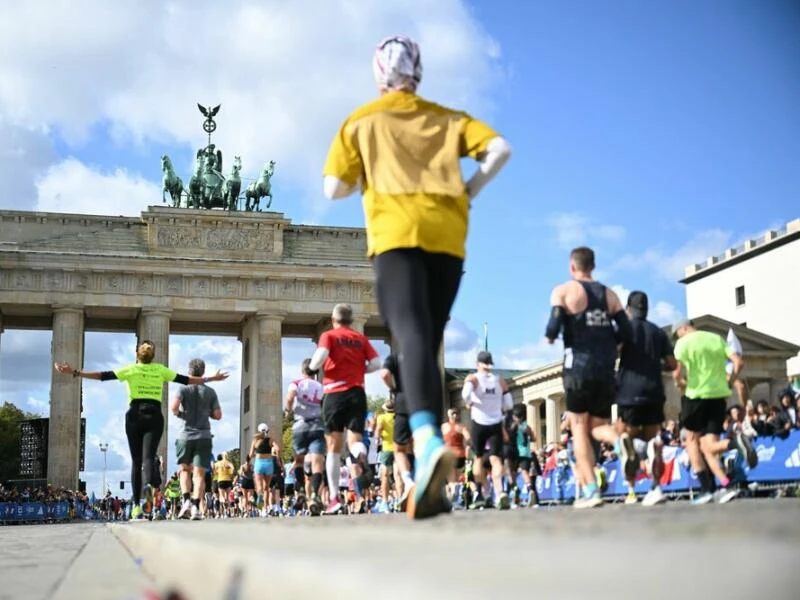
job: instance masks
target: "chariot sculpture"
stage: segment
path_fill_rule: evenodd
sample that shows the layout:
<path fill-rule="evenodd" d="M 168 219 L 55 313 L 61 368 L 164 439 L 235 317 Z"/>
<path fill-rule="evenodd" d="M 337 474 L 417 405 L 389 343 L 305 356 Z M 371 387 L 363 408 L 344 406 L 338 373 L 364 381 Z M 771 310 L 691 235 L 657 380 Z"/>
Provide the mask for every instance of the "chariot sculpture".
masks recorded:
<path fill-rule="evenodd" d="M 231 211 L 242 210 L 249 211 L 261 211 L 261 198 L 268 198 L 265 208 L 269 210 L 272 200 L 271 179 L 274 174 L 276 162 L 272 160 L 265 164 L 258 179 L 251 182 L 242 193 L 241 160 L 240 156 L 234 156 L 230 173 L 227 177 L 223 174 L 223 152 L 211 142 L 211 134 L 218 128 L 214 118 L 219 112 L 221 105 L 205 107 L 197 104 L 201 114 L 206 117 L 202 128 L 208 135 L 208 144 L 196 152 L 194 170 L 186 187 L 180 177 L 176 174 L 170 157 L 166 155 L 161 157 L 162 169 L 162 202 L 166 203 L 168 193 L 173 208 L 184 206 L 188 208 L 205 209 L 216 208 Z"/>

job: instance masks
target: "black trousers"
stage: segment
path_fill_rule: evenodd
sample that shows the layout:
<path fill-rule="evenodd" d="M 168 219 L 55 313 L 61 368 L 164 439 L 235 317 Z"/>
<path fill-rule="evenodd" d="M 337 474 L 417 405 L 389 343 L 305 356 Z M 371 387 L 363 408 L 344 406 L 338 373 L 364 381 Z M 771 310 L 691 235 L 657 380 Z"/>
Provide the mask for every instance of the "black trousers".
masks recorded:
<path fill-rule="evenodd" d="M 164 430 L 164 419 L 159 402 L 134 402 L 126 414 L 125 427 L 132 461 L 131 480 L 133 499 L 135 503 L 140 500 L 143 488 L 143 483 L 158 487 L 161 482 L 159 467 L 156 462 L 158 446 Z"/>
<path fill-rule="evenodd" d="M 443 340 L 445 326 L 456 297 L 463 271 L 463 260 L 450 255 L 429 253 L 416 248 L 391 250 L 373 257 L 373 264 L 376 277 L 377 298 L 381 316 L 400 346 L 399 359 L 399 373 L 409 415 L 422 411 L 432 411 L 441 421 L 443 401 L 442 376 L 438 362 L 438 352 Z"/>

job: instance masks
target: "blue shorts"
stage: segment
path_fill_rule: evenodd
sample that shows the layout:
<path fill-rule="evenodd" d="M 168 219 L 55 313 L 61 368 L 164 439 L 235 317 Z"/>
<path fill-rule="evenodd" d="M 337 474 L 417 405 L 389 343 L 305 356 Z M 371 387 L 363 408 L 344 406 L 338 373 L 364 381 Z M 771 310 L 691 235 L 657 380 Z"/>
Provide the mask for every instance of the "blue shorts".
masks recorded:
<path fill-rule="evenodd" d="M 274 476 L 274 467 L 275 463 L 273 458 L 256 458 L 254 465 L 254 474 L 262 476 Z"/>
<path fill-rule="evenodd" d="M 325 444 L 324 431 L 321 429 L 313 429 L 315 430 L 294 431 L 292 435 L 293 445 L 293 450 L 296 455 L 315 454 L 325 454 Z"/>

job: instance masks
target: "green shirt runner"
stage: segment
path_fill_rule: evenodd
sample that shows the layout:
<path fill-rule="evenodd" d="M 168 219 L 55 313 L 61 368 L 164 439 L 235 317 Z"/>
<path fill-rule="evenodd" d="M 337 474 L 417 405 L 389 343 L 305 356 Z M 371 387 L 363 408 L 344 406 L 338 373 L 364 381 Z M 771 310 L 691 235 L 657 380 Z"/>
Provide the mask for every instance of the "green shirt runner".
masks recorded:
<path fill-rule="evenodd" d="M 731 391 L 727 380 L 726 363 L 733 352 L 722 337 L 716 334 L 704 331 L 693 331 L 678 340 L 674 348 L 674 357 L 685 366 L 687 386 L 685 392 L 686 397 L 690 399 L 718 399 L 730 397 Z"/>

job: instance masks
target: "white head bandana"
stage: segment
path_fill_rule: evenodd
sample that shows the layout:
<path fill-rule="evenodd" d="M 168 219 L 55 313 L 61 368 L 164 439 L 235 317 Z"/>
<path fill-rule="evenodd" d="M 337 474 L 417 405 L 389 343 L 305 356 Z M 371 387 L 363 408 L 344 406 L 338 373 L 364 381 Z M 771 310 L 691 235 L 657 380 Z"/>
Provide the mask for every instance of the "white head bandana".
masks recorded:
<path fill-rule="evenodd" d="M 419 48 L 416 42 L 407 36 L 392 36 L 381 41 L 376 50 L 373 60 L 373 72 L 376 81 L 381 88 L 389 90 L 404 90 L 415 91 L 422 78 L 422 66 Z"/>

